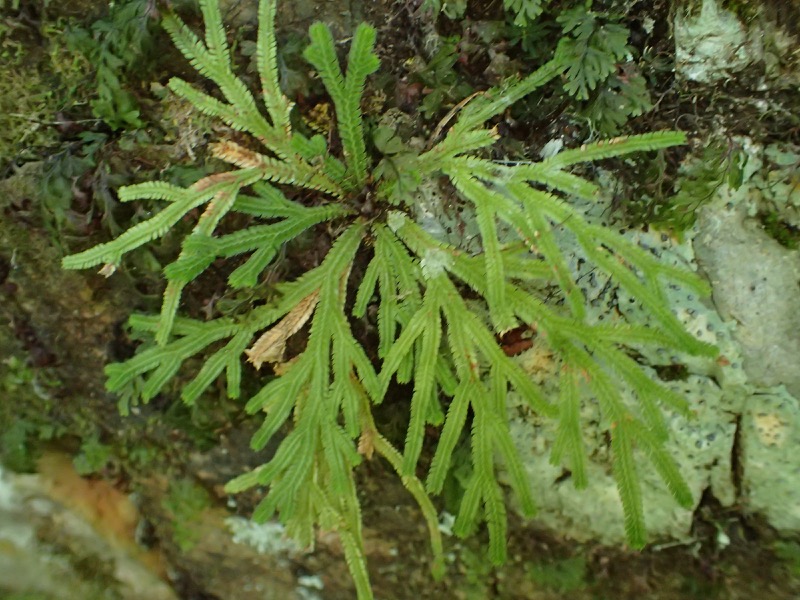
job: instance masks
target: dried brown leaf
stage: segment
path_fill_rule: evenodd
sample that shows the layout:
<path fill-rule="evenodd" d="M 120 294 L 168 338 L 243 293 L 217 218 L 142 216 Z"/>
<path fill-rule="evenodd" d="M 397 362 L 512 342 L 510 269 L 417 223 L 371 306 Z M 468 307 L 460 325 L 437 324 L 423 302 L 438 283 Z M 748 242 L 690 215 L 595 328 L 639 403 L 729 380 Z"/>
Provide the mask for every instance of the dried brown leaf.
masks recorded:
<path fill-rule="evenodd" d="M 319 293 L 315 291 L 301 301 L 275 325 L 261 336 L 251 348 L 245 351 L 249 361 L 258 370 L 264 362 L 274 363 L 282 363 L 287 340 L 301 328 L 311 316 L 319 300 Z"/>
<path fill-rule="evenodd" d="M 266 157 L 234 142 L 228 140 L 210 145 L 214 157 L 242 168 L 256 168 L 264 166 Z"/>

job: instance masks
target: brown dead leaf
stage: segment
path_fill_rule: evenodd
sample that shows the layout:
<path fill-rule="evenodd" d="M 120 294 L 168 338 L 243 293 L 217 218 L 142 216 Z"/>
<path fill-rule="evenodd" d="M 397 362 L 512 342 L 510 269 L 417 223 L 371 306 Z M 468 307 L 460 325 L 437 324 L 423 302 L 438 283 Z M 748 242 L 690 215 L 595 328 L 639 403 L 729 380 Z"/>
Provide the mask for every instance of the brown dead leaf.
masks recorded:
<path fill-rule="evenodd" d="M 375 432 L 371 430 L 364 430 L 360 436 L 357 449 L 358 453 L 366 457 L 368 461 L 371 460 L 373 456 L 375 448 L 374 445 L 374 438 Z"/>
<path fill-rule="evenodd" d="M 264 362 L 274 363 L 283 362 L 283 356 L 287 340 L 305 324 L 311 316 L 319 300 L 319 293 L 315 291 L 301 301 L 275 325 L 261 336 L 251 348 L 245 351 L 249 361 L 258 370 Z"/>
<path fill-rule="evenodd" d="M 242 168 L 254 168 L 263 167 L 265 160 L 264 156 L 234 142 L 226 140 L 211 145 L 211 152 L 214 157 Z"/>

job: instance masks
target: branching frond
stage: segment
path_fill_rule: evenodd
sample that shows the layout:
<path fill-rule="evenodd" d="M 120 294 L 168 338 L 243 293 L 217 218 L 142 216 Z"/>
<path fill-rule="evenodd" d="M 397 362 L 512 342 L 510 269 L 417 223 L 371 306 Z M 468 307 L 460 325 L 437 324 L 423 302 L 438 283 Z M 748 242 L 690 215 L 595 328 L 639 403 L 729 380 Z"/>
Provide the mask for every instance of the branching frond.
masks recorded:
<path fill-rule="evenodd" d="M 559 403 L 560 411 L 557 436 L 552 449 L 550 460 L 552 465 L 560 465 L 565 455 L 569 456 L 573 482 L 577 489 L 584 489 L 588 483 L 586 471 L 586 456 L 580 419 L 580 400 L 578 380 L 578 374 L 568 366 L 561 371 L 559 386 L 560 392 Z"/>
<path fill-rule="evenodd" d="M 367 160 L 360 104 L 367 76 L 377 70 L 379 62 L 373 51 L 376 34 L 375 29 L 363 23 L 355 30 L 348 60 L 347 76 L 343 76 L 336 53 L 333 39 L 329 29 L 323 23 L 314 23 L 309 30 L 311 44 L 304 53 L 305 57 L 317 70 L 336 108 L 338 130 L 341 137 L 351 189 L 361 189 L 367 178 Z"/>
<path fill-rule="evenodd" d="M 447 144 L 448 139 L 481 126 L 490 119 L 500 114 L 513 104 L 542 86 L 555 77 L 563 70 L 563 65 L 555 59 L 550 61 L 529 75 L 517 81 L 511 82 L 489 90 L 483 95 L 477 97 L 463 109 L 455 125 L 451 130 L 443 143 Z"/>
<path fill-rule="evenodd" d="M 243 169 L 230 177 L 216 181 L 207 181 L 208 185 L 201 185 L 202 180 L 188 190 L 178 190 L 164 184 L 153 185 L 148 183 L 124 188 L 120 195 L 128 200 L 135 194 L 141 192 L 145 198 L 157 198 L 173 202 L 153 217 L 131 228 L 111 242 L 98 245 L 81 253 L 65 257 L 62 262 L 63 267 L 69 269 L 82 269 L 103 263 L 117 266 L 120 262 L 122 255 L 135 249 L 152 240 L 162 236 L 190 211 L 208 201 L 217 195 L 235 190 L 255 182 L 260 178 L 258 171 L 253 169 Z"/>

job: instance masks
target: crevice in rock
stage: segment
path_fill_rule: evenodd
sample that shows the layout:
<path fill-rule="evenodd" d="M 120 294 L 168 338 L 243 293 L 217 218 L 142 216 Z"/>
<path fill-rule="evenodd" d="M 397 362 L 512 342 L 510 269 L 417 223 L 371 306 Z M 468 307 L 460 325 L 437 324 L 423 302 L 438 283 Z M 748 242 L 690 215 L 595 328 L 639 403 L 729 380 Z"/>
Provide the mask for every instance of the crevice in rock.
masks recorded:
<path fill-rule="evenodd" d="M 737 501 L 741 499 L 742 495 L 743 467 L 741 459 L 742 431 L 741 433 L 742 419 L 742 413 L 737 413 L 734 422 L 735 427 L 734 431 L 733 442 L 731 448 L 731 476 Z"/>

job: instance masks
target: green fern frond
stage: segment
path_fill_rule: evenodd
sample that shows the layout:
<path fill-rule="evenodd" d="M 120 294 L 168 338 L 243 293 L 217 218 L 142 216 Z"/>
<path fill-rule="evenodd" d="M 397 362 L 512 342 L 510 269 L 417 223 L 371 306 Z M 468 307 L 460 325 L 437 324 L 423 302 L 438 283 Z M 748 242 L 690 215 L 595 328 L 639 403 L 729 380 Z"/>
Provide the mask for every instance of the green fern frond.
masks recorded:
<path fill-rule="evenodd" d="M 290 119 L 290 114 L 293 105 L 282 92 L 279 84 L 277 54 L 277 39 L 275 29 L 275 19 L 277 4 L 277 0 L 259 1 L 258 15 L 257 66 L 261 83 L 261 89 L 266 107 L 272 121 L 273 126 L 283 131 L 287 138 L 292 135 Z"/>
<path fill-rule="evenodd" d="M 491 312 L 493 325 L 496 331 L 501 334 L 517 326 L 517 322 L 506 300 L 504 281 L 506 276 L 501 255 L 501 246 L 497 237 L 496 216 L 490 206 L 480 202 L 477 207 L 476 215 L 483 245 L 488 291 L 487 300 Z"/>
<path fill-rule="evenodd" d="M 498 407 L 492 418 L 492 436 L 503 466 L 509 477 L 509 482 L 518 500 L 521 513 L 526 517 L 533 517 L 536 512 L 536 505 L 532 495 L 529 477 L 525 471 L 518 451 L 511 437 L 506 416 L 505 404 L 506 388 L 504 380 L 501 388 L 503 404 Z"/>
<path fill-rule="evenodd" d="M 585 144 L 578 148 L 562 151 L 547 159 L 543 160 L 541 164 L 543 168 L 553 167 L 559 169 L 581 162 L 594 161 L 633 153 L 646 152 L 687 143 L 684 132 L 670 131 L 660 131 L 636 135 L 618 137 Z"/>
<path fill-rule="evenodd" d="M 148 185 L 142 184 L 125 189 L 120 194 L 128 200 L 135 193 L 141 193 L 146 197 L 169 200 L 173 202 L 152 218 L 133 226 L 113 241 L 99 245 L 80 253 L 65 257 L 62 261 L 62 266 L 67 269 L 82 269 L 103 263 L 117 266 L 120 262 L 122 255 L 164 235 L 182 218 L 190 211 L 208 201 L 217 194 L 231 188 L 236 189 L 252 183 L 259 179 L 259 172 L 254 169 L 244 169 L 221 181 L 210 181 L 208 186 L 195 189 L 190 192 L 186 190 L 177 191 L 170 186 Z"/>
<path fill-rule="evenodd" d="M 354 189 L 360 188 L 367 181 L 369 164 L 365 147 L 361 102 L 364 92 L 367 77 L 379 69 L 380 62 L 373 49 L 376 41 L 376 30 L 363 22 L 356 28 L 348 57 L 343 103 L 336 105 L 338 125 L 348 166 L 354 177 Z"/>
<path fill-rule="evenodd" d="M 500 114 L 513 104 L 542 86 L 555 77 L 564 69 L 560 60 L 554 59 L 545 64 L 529 75 L 515 82 L 507 83 L 501 86 L 488 90 L 485 94 L 475 97 L 462 111 L 456 123 L 442 143 L 446 145 L 450 142 L 455 144 L 458 136 L 465 132 L 473 130 L 481 126 L 487 121 Z"/>
<path fill-rule="evenodd" d="M 624 422 L 618 422 L 612 425 L 611 439 L 612 457 L 612 466 L 624 512 L 626 536 L 631 547 L 638 549 L 644 548 L 647 538 L 640 484 L 633 457 L 631 437 L 628 424 Z"/>
<path fill-rule="evenodd" d="M 122 202 L 129 202 L 135 200 L 161 200 L 171 202 L 182 202 L 186 201 L 194 195 L 192 191 L 167 182 L 159 181 L 151 181 L 123 187 L 118 190 L 118 199 Z M 203 190 L 199 194 L 207 198 L 214 194 L 208 190 Z"/>
<path fill-rule="evenodd" d="M 212 146 L 212 152 L 215 157 L 244 169 L 258 169 L 262 176 L 261 180 L 282 184 L 295 185 L 312 190 L 320 190 L 342 198 L 343 194 L 341 187 L 331 180 L 323 173 L 311 165 L 294 159 L 290 160 L 278 160 L 247 149 L 233 142 L 227 141 Z"/>
<path fill-rule="evenodd" d="M 560 465 L 565 454 L 569 456 L 569 460 L 574 486 L 578 489 L 584 489 L 588 484 L 586 469 L 586 456 L 580 419 L 580 399 L 577 375 L 571 368 L 565 367 L 561 372 L 559 384 L 560 395 L 559 400 L 560 416 L 559 414 L 558 432 L 551 452 L 550 461 L 552 465 Z"/>
<path fill-rule="evenodd" d="M 422 315 L 421 322 L 423 327 L 420 347 L 415 358 L 418 365 L 414 375 L 414 390 L 411 401 L 409 422 L 404 450 L 403 475 L 410 475 L 414 473 L 422 448 L 425 426 L 428 420 L 431 404 L 435 399 L 436 391 L 436 368 L 442 334 L 440 312 L 441 307 L 438 289 L 434 282 L 431 281 L 424 297 L 421 309 L 418 315 Z M 412 329 L 410 323 L 408 328 L 403 331 L 404 336 Z M 390 352 L 385 363 L 389 363 Z M 399 339 L 396 345 L 400 345 Z"/>
<path fill-rule="evenodd" d="M 203 392 L 216 381 L 220 373 L 225 370 L 227 374 L 226 387 L 228 398 L 238 398 L 241 378 L 240 359 L 250 341 L 251 336 L 249 331 L 244 330 L 238 332 L 228 343 L 208 358 L 194 379 L 182 388 L 181 399 L 188 405 L 193 405 Z"/>
<path fill-rule="evenodd" d="M 507 171 L 507 180 L 531 181 L 542 184 L 553 190 L 572 196 L 589 200 L 596 200 L 599 194 L 599 188 L 594 184 L 578 176 L 563 171 L 545 162 L 517 165 Z"/>
<path fill-rule="evenodd" d="M 474 379 L 467 378 L 461 380 L 452 397 L 428 475 L 426 482 L 426 487 L 430 494 L 440 494 L 451 463 L 452 455 L 465 425 L 469 404 L 469 395 L 472 389 L 478 388 L 479 382 Z"/>
<path fill-rule="evenodd" d="M 664 448 L 663 441 L 654 436 L 652 431 L 645 428 L 636 428 L 635 438 L 647 453 L 650 460 L 656 469 L 672 495 L 682 508 L 690 509 L 695 505 L 695 501 L 690 490 L 673 459 Z"/>
<path fill-rule="evenodd" d="M 275 186 L 261 180 L 251 186 L 255 196 L 244 194 L 239 195 L 233 209 L 242 213 L 263 218 L 288 218 L 306 214 L 307 207 L 291 201 Z"/>
<path fill-rule="evenodd" d="M 381 226 L 374 229 L 376 240 L 374 246 L 374 256 L 368 269 L 374 269 L 369 278 L 359 291 L 361 305 L 369 301 L 367 295 L 373 293 L 375 287 L 369 288 L 369 281 L 373 280 L 377 282 L 380 297 L 377 316 L 379 339 L 378 355 L 385 361 L 390 349 L 394 348 L 398 329 L 406 327 L 412 315 L 416 313 L 421 305 L 421 298 L 418 281 L 421 276 L 419 269 L 413 258 L 391 230 Z"/>
<path fill-rule="evenodd" d="M 190 331 L 182 330 L 179 338 L 164 346 L 150 347 L 140 352 L 126 362 L 110 364 L 106 368 L 108 391 L 116 392 L 131 384 L 136 377 L 143 377 L 148 373 L 142 393 L 142 399 L 146 402 L 156 396 L 185 360 L 201 352 L 211 344 L 236 334 L 237 328 L 236 324 L 227 318 L 205 323 L 193 322 Z M 136 320 L 131 318 L 131 323 L 135 326 Z M 154 320 L 150 320 L 151 327 Z M 185 320 L 182 327 L 186 327 Z"/>
<path fill-rule="evenodd" d="M 231 59 L 224 26 L 218 0 L 200 0 L 200 6 L 203 17 L 205 28 L 205 42 L 210 54 L 214 60 L 226 64 L 230 64 Z"/>
<path fill-rule="evenodd" d="M 360 104 L 367 76 L 377 70 L 379 62 L 373 51 L 376 34 L 375 29 L 365 24 L 359 25 L 354 34 L 348 60 L 347 77 L 342 75 L 330 30 L 323 23 L 314 23 L 309 30 L 311 45 L 304 51 L 304 56 L 317 70 L 336 108 L 338 130 L 341 137 L 350 181 L 350 189 L 361 189 L 367 178 L 367 160 Z"/>
<path fill-rule="evenodd" d="M 215 82 L 219 87 L 224 97 L 237 113 L 238 128 L 249 132 L 280 156 L 289 156 L 287 145 L 288 138 L 271 126 L 258 110 L 253 95 L 242 81 L 233 74 L 229 59 L 225 61 L 225 53 L 214 55 L 186 25 L 174 15 L 166 15 L 162 21 L 164 27 L 170 35 L 175 45 L 201 75 Z M 206 4 L 218 5 L 218 0 L 209 0 Z"/>

